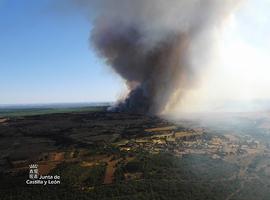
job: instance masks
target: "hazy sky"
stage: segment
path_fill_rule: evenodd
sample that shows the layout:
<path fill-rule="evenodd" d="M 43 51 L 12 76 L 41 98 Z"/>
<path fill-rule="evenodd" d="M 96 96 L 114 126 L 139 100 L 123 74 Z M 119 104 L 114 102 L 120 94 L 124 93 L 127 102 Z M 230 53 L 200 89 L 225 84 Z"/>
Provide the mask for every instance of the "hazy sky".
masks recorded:
<path fill-rule="evenodd" d="M 120 79 L 110 71 L 89 46 L 89 36 L 91 24 L 84 16 L 65 6 L 57 9 L 56 0 L 0 0 L 0 104 L 27 103 L 77 102 L 113 101 L 117 99 L 123 89 L 123 85 Z M 237 88 L 252 90 L 245 93 L 253 93 L 261 88 L 261 94 L 268 96 L 265 92 L 270 86 L 270 63 L 269 58 L 270 36 L 270 0 L 248 0 L 241 11 L 235 16 L 225 35 L 223 50 L 226 54 L 225 59 L 231 61 L 224 64 L 225 68 L 218 68 L 213 72 L 214 76 L 210 80 L 208 84 L 213 85 L 220 93 L 211 93 L 215 95 L 240 93 Z M 236 88 L 234 92 L 230 93 L 232 87 Z"/>
<path fill-rule="evenodd" d="M 215 108 L 219 108 L 223 109 L 223 105 L 231 104 L 232 102 L 242 102 L 245 107 L 240 109 L 252 110 L 256 102 L 269 101 L 270 97 L 270 21 L 270 0 L 242 0 L 242 3 L 238 10 L 230 18 L 224 28 L 223 32 L 218 34 L 218 41 L 219 47 L 216 51 L 219 56 L 212 56 L 211 59 L 213 62 L 210 70 L 202 74 L 203 80 L 199 88 L 196 88 L 195 91 L 191 91 L 189 95 L 182 100 L 183 109 L 196 111 L 200 110 L 205 111 L 211 111 Z"/>
<path fill-rule="evenodd" d="M 270 98 L 270 77 L 269 79 L 270 70 L 270 0 L 243 0 L 243 4 L 235 15 L 231 19 L 220 38 L 221 40 L 221 64 L 215 66 L 213 78 L 208 84 L 213 84 L 211 95 L 222 96 L 226 96 L 231 98 L 231 100 L 236 99 L 246 100 Z M 213 93 L 215 87 L 218 91 Z"/>

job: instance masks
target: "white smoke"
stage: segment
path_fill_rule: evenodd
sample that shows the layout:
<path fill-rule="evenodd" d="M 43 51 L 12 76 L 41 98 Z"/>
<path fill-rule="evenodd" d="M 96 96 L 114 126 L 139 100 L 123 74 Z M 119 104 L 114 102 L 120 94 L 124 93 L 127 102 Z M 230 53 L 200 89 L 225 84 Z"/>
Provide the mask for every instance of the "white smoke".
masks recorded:
<path fill-rule="evenodd" d="M 201 111 L 234 112 L 257 111 L 264 111 L 270 109 L 270 81 L 269 77 L 270 71 L 270 58 L 269 54 L 270 50 L 270 15 L 269 13 L 270 1 L 266 0 L 257 1 L 249 0 L 243 2 L 239 10 L 228 20 L 224 30 L 219 36 L 216 43 L 220 47 L 215 49 L 218 54 L 212 58 L 213 63 L 213 68 L 204 76 L 200 86 L 186 96 L 182 103 L 179 107 L 179 111 L 196 112 Z"/>

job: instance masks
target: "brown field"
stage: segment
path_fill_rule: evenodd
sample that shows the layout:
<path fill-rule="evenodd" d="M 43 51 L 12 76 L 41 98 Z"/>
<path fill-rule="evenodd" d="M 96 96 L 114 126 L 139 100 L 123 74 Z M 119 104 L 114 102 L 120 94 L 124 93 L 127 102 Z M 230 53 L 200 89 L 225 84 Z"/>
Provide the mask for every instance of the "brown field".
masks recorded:
<path fill-rule="evenodd" d="M 7 122 L 9 120 L 5 118 L 0 118 L 0 124 L 3 123 Z"/>
<path fill-rule="evenodd" d="M 145 129 L 146 132 L 159 132 L 168 131 L 172 131 L 176 129 L 178 127 L 174 126 L 167 126 L 165 127 L 159 127 L 155 128 Z"/>

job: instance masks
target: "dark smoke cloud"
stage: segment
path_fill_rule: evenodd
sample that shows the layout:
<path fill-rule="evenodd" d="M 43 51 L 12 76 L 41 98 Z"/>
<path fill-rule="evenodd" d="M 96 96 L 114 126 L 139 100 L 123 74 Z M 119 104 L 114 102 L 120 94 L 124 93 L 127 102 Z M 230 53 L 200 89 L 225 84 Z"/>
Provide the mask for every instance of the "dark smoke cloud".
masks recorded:
<path fill-rule="evenodd" d="M 121 101 L 114 109 L 120 111 L 125 111 L 137 113 L 159 114 L 165 110 L 169 109 L 184 95 L 186 91 L 193 87 L 196 82 L 199 71 L 204 67 L 204 63 L 198 64 L 197 59 L 205 55 L 211 45 L 211 32 L 219 27 L 223 21 L 230 13 L 235 6 L 236 1 L 232 0 L 88 0 L 76 0 L 77 3 L 88 10 L 89 16 L 92 17 L 94 26 L 91 35 L 91 43 L 96 49 L 99 55 L 104 58 L 109 66 L 125 80 L 129 89 L 129 93 L 125 100 Z"/>

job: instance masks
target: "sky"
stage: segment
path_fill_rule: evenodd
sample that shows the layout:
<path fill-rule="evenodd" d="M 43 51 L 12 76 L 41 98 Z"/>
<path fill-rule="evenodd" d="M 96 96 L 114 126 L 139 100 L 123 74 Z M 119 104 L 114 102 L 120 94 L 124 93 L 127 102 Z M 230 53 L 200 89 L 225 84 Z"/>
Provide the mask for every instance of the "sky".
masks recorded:
<path fill-rule="evenodd" d="M 89 44 L 89 39 L 91 24 L 85 17 L 76 12 L 69 11 L 65 11 L 65 8 L 58 8 L 54 4 L 56 0 L 0 0 L 0 104 L 20 104 L 74 102 L 102 102 L 115 101 L 121 93 L 122 85 L 120 78 L 113 74 L 108 67 L 104 64 L 103 60 L 97 57 L 94 51 Z"/>
<path fill-rule="evenodd" d="M 122 95 L 124 87 L 123 81 L 115 74 L 111 70 L 89 45 L 89 37 L 92 23 L 82 14 L 68 7 L 55 3 L 63 0 L 0 0 L 0 104 L 64 103 L 69 102 L 102 102 L 115 101 Z M 243 0 L 244 4 L 241 8 L 231 19 L 222 36 L 221 49 L 223 62 L 211 72 L 202 91 L 209 98 L 226 96 L 246 98 L 262 97 L 269 98 L 270 94 L 268 90 L 270 83 L 270 62 L 269 58 L 270 46 L 270 0 Z"/>
<path fill-rule="evenodd" d="M 232 18 L 230 19 L 230 23 L 226 26 L 221 39 L 220 51 L 221 57 L 220 65 L 216 66 L 214 75 L 212 75 L 213 81 L 208 83 L 214 85 L 220 91 L 211 93 L 220 97 L 227 96 L 241 100 L 268 99 L 270 98 L 270 80 L 269 76 L 270 72 L 270 15 L 269 11 L 270 7 L 270 0 L 248 0 L 244 1 L 242 5 Z M 213 92 L 215 88 L 211 88 Z"/>
<path fill-rule="evenodd" d="M 180 111 L 210 111 L 214 110 L 223 111 L 245 111 L 266 109 L 262 102 L 269 102 L 270 98 L 270 21 L 270 0 L 242 0 L 241 4 L 234 14 L 227 20 L 221 32 L 218 32 L 216 54 L 211 57 L 213 61 L 207 71 L 203 72 L 201 81 L 199 86 L 189 93 L 181 100 Z"/>

